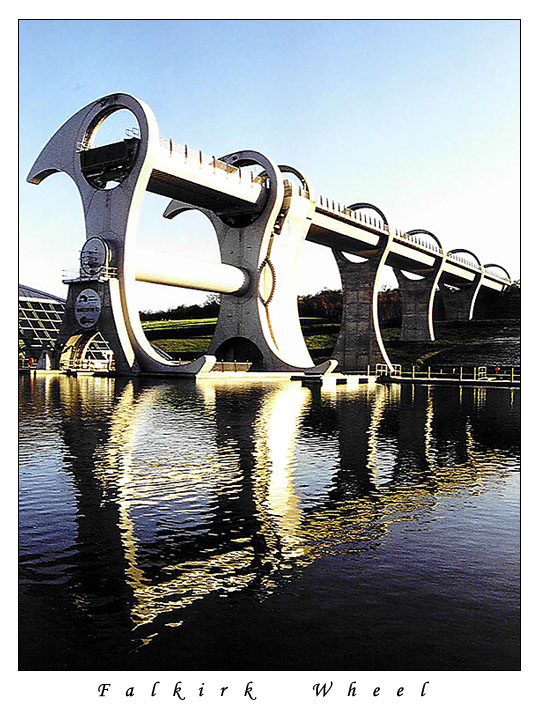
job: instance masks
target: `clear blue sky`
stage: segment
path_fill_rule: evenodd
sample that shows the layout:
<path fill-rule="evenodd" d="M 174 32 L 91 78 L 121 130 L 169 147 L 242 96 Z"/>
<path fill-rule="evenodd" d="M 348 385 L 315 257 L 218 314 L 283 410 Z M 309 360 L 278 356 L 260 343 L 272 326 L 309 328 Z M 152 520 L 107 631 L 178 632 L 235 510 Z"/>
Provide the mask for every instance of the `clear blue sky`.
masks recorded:
<path fill-rule="evenodd" d="M 240 149 L 257 149 L 280 163 L 292 164 L 311 178 L 317 192 L 346 204 L 358 201 L 375 202 L 386 214 L 392 227 L 402 229 L 425 228 L 438 235 L 446 249 L 465 247 L 477 253 L 482 262 L 500 262 L 517 278 L 519 271 L 519 22 L 498 20 L 432 21 L 235 21 L 55 21 L 22 21 L 20 31 L 20 281 L 64 296 L 66 289 L 61 282 L 61 270 L 75 265 L 84 239 L 84 225 L 77 191 L 67 176 L 55 174 L 37 187 L 24 181 L 37 154 L 57 128 L 78 109 L 105 94 L 122 91 L 144 100 L 154 110 L 162 135 L 216 156 Z M 200 258 L 217 258 L 217 246 L 203 217 L 168 222 L 159 216 L 166 203 L 149 195 L 140 232 L 142 245 L 195 254 Z M 339 287 L 339 277 L 330 252 L 306 244 L 301 293 L 313 292 L 325 286 Z M 203 299 L 199 293 L 141 284 L 141 308 L 158 308 Z"/>

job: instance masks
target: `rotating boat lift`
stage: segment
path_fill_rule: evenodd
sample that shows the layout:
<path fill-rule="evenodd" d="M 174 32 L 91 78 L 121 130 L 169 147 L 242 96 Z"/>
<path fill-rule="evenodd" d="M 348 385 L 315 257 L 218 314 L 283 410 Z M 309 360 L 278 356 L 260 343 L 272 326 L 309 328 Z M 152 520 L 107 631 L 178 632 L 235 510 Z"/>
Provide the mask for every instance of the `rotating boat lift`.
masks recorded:
<path fill-rule="evenodd" d="M 358 202 L 347 207 L 315 195 L 311 182 L 294 167 L 277 164 L 257 151 L 243 150 L 217 158 L 160 137 L 156 119 L 147 104 L 127 94 L 114 94 L 90 103 L 68 120 L 47 143 L 30 170 L 27 181 L 37 184 L 54 172 L 66 172 L 78 187 L 84 210 L 86 233 L 78 276 L 67 280 L 69 288 L 64 319 L 56 347 L 56 362 L 67 345 L 79 352 L 99 331 L 113 350 L 116 372 L 128 375 L 143 373 L 193 375 L 211 371 L 217 360 L 250 360 L 257 369 L 274 372 L 325 373 L 334 369 L 353 370 L 383 362 L 392 370 L 378 326 L 377 292 L 383 265 L 393 267 L 402 290 L 404 309 L 402 340 L 434 340 L 432 315 L 435 287 L 443 285 L 445 304 L 461 321 L 471 318 L 479 286 L 501 291 L 512 283 L 507 271 L 493 264 L 484 267 L 469 250 L 454 250 L 445 254 L 436 236 L 422 229 L 392 234 L 384 213 L 372 204 Z M 222 294 L 218 321 L 208 353 L 190 364 L 175 362 L 148 341 L 142 329 L 134 291 L 137 281 L 197 289 Z M 298 315 L 297 288 L 301 249 L 305 239 L 330 247 L 341 273 L 343 292 L 343 322 L 332 359 L 315 367 L 305 344 Z M 137 249 L 137 228 L 145 191 L 171 198 L 163 216 L 170 219 L 187 210 L 200 210 L 212 222 L 219 244 L 221 264 Z M 99 147 L 92 147 L 97 128 L 113 113 L 122 109 L 130 110 L 138 122 L 140 135 Z M 301 182 L 298 188 L 286 177 L 292 174 Z M 362 262 L 351 261 L 350 254 L 364 258 Z M 255 177 L 249 168 L 261 171 Z M 466 251 L 474 260 L 461 256 Z"/>

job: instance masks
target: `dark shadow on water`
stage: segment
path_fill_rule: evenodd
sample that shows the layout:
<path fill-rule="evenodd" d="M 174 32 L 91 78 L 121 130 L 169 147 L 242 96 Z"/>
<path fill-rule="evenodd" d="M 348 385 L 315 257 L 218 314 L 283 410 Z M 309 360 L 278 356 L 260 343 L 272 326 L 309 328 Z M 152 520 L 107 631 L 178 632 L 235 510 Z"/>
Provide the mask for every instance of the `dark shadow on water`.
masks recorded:
<path fill-rule="evenodd" d="M 517 669 L 519 665 L 518 515 L 515 492 L 519 447 L 519 395 L 518 391 L 384 386 L 313 392 L 296 383 L 239 385 L 90 378 L 21 378 L 20 670 L 177 669 L 222 670 Z"/>

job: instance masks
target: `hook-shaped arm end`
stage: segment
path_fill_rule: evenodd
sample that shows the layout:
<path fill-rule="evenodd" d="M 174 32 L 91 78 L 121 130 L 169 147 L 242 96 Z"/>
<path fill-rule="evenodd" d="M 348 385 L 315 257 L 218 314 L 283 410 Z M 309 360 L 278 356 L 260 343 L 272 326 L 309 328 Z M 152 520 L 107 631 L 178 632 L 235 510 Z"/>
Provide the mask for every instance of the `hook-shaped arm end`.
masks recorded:
<path fill-rule="evenodd" d="M 74 165 L 74 161 L 77 156 L 77 145 L 86 117 L 92 108 L 92 104 L 83 108 L 62 125 L 50 139 L 40 153 L 28 174 L 27 181 L 33 184 L 39 184 L 47 177 L 56 172 L 66 172 L 76 181 L 76 173 Z"/>

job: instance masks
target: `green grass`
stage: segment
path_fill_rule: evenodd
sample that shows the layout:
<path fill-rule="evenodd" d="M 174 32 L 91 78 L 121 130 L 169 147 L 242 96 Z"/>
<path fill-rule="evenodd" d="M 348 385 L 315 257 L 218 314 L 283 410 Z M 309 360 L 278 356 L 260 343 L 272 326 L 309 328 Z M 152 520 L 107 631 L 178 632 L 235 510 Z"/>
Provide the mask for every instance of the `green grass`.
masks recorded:
<path fill-rule="evenodd" d="M 450 356 L 455 359 L 455 364 L 467 361 L 468 353 L 467 349 L 486 347 L 486 355 L 490 348 L 496 351 L 499 345 L 493 342 L 496 338 L 519 339 L 519 321 L 507 320 L 498 321 L 474 321 L 459 324 L 442 322 L 435 323 L 437 340 L 431 343 L 400 343 L 400 327 L 382 328 L 382 334 L 386 349 L 392 362 L 421 366 L 430 364 L 441 357 Z M 217 322 L 217 318 L 205 318 L 148 322 L 143 322 L 143 328 L 153 343 L 173 356 L 191 359 L 207 352 L 211 341 L 213 328 Z M 319 318 L 301 318 L 301 324 L 307 347 L 316 362 L 323 361 L 331 356 L 339 330 L 339 323 L 324 321 Z M 160 339 L 160 331 L 164 333 Z"/>
<path fill-rule="evenodd" d="M 183 329 L 201 326 L 211 326 L 217 324 L 217 318 L 212 318 L 193 319 L 173 320 L 151 321 L 142 321 L 142 326 L 143 330 L 148 331 L 175 329 Z M 330 323 L 325 321 L 321 318 L 315 317 L 301 317 L 301 323 L 302 327 L 311 328 L 315 326 L 319 328 L 324 329 L 339 327 L 339 323 Z"/>
<path fill-rule="evenodd" d="M 169 320 L 167 321 L 143 321 L 142 326 L 144 331 L 150 331 L 174 329 L 187 329 L 199 326 L 209 326 L 217 324 L 217 318 L 205 318 L 203 319 Z"/>
<path fill-rule="evenodd" d="M 484 355 L 489 360 L 496 360 L 498 356 L 511 362 L 519 361 L 519 348 L 520 324 L 518 320 L 506 319 L 508 320 L 477 320 L 461 323 L 435 322 L 436 340 L 430 343 L 403 343 L 399 341 L 400 328 L 383 329 L 382 334 L 385 347 L 392 362 L 422 366 L 451 360 L 453 364 L 467 363 L 471 360 L 475 362 Z M 500 342 L 501 338 L 507 342 Z"/>
<path fill-rule="evenodd" d="M 210 345 L 211 337 L 202 337 L 198 338 L 172 339 L 154 340 L 151 342 L 169 354 L 178 353 L 195 353 L 206 352 Z"/>
<path fill-rule="evenodd" d="M 305 339 L 308 350 L 329 350 L 333 349 L 336 340 L 336 336 L 323 334 L 315 335 L 306 336 Z"/>

